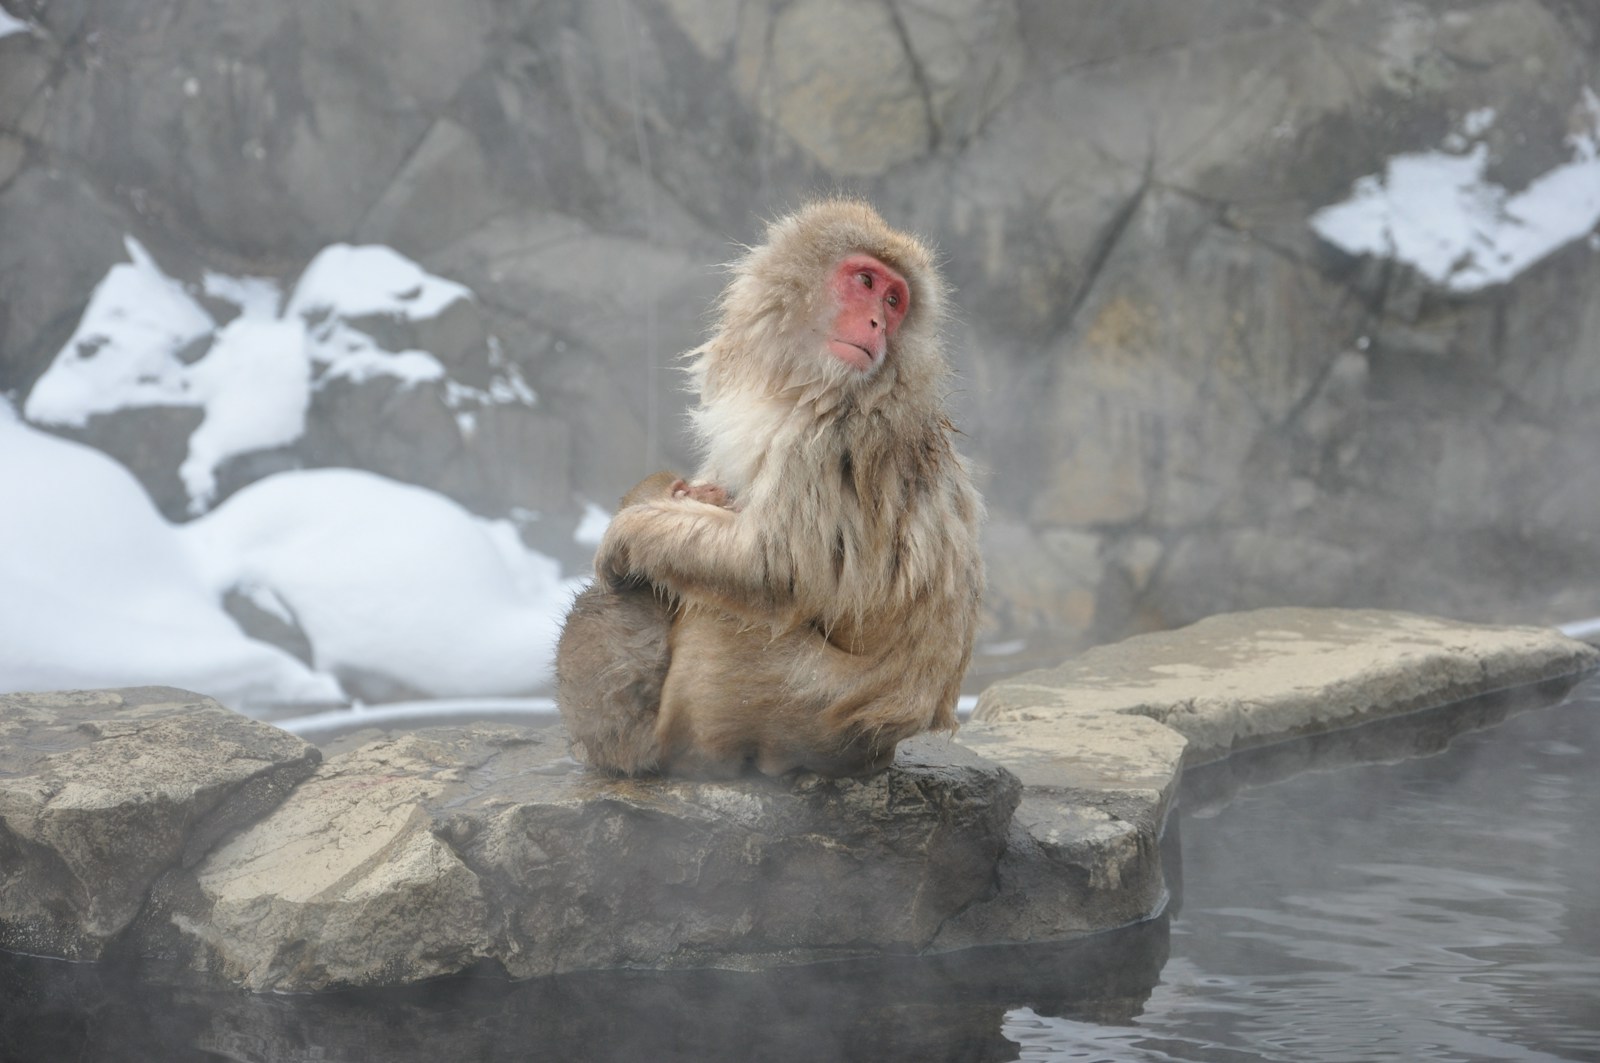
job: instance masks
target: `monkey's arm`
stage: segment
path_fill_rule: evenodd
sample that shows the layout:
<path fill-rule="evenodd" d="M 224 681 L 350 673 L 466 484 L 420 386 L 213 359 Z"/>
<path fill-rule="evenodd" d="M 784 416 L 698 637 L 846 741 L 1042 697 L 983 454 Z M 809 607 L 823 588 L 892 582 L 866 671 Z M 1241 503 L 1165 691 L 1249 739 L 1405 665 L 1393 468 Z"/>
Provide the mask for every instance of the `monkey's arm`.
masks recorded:
<path fill-rule="evenodd" d="M 684 496 L 626 507 L 611 521 L 597 554 L 596 571 L 613 584 L 642 579 L 685 598 L 713 601 L 734 614 L 769 623 L 796 608 L 792 564 L 758 527 L 738 512 Z"/>

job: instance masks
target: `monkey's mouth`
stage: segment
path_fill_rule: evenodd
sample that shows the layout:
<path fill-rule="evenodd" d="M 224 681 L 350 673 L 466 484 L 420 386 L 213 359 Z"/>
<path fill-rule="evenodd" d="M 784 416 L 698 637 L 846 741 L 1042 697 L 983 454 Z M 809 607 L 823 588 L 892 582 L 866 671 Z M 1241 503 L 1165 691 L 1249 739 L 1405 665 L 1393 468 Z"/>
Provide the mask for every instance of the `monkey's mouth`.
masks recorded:
<path fill-rule="evenodd" d="M 874 353 L 861 345 L 838 339 L 829 339 L 828 344 L 829 351 L 842 361 L 856 370 L 864 372 L 873 368 L 878 360 Z"/>

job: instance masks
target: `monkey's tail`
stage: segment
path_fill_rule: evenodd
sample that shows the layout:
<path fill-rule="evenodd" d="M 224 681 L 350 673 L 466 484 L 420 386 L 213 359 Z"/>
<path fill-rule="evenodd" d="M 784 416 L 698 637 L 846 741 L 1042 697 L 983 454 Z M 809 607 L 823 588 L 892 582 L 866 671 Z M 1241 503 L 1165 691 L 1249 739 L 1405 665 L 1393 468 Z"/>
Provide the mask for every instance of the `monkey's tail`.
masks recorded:
<path fill-rule="evenodd" d="M 569 613 L 558 644 L 556 660 L 557 704 L 581 760 L 598 769 L 624 775 L 651 774 L 660 768 L 660 753 L 656 735 L 661 695 L 671 655 L 667 642 L 667 606 L 646 589 L 616 593 L 596 584 L 579 595 Z"/>
<path fill-rule="evenodd" d="M 656 736 L 657 712 L 644 710 L 659 705 L 660 685 L 637 681 L 616 686 L 598 682 L 567 684 L 558 681 L 558 704 L 579 758 L 592 767 L 615 774 L 632 776 L 654 774 L 660 769 L 660 751 Z"/>

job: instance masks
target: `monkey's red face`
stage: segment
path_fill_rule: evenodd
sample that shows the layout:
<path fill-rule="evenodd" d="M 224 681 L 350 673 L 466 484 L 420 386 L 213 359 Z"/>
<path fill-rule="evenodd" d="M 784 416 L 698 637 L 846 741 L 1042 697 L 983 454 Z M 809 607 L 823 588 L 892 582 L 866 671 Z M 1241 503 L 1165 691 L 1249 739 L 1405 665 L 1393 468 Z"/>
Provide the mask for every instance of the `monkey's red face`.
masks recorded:
<path fill-rule="evenodd" d="M 866 372 L 883 362 L 889 338 L 893 336 L 909 310 L 910 294 L 908 284 L 900 274 L 870 254 L 858 253 L 847 257 L 836 267 L 830 280 L 830 287 L 838 308 L 829 333 L 828 350 L 856 371 Z"/>

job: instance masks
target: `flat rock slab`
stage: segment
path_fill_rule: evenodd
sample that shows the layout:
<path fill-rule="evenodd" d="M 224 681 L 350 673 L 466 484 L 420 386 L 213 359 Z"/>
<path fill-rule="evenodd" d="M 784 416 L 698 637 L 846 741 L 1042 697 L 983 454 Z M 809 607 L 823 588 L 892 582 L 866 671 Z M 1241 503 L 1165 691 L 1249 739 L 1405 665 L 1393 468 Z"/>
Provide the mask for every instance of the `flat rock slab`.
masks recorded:
<path fill-rule="evenodd" d="M 1062 717 L 1100 717 L 1107 713 L 1149 717 L 1182 734 L 1188 741 L 1185 764 L 1207 763 L 1237 750 L 1450 703 L 1497 690 L 1576 676 L 1600 664 L 1600 651 L 1546 628 L 1476 625 L 1398 612 L 1331 609 L 1273 608 L 1211 617 L 1181 629 L 1140 636 L 1090 650 L 1059 667 L 1028 672 L 990 686 L 981 696 L 972 718 L 988 723 L 1028 724 Z"/>
<path fill-rule="evenodd" d="M 1106 712 L 1074 712 L 1023 721 L 970 721 L 959 731 L 959 742 L 986 759 L 1007 767 L 1025 786 L 996 875 L 996 891 L 946 924 L 934 946 L 941 949 L 1059 939 L 1127 925 L 1159 912 L 1166 905 L 1167 889 L 1160 842 L 1181 776 L 1185 739 L 1172 729 L 1148 719 Z"/>
<path fill-rule="evenodd" d="M 150 687 L 121 690 L 0 695 L 0 948 L 71 959 L 94 959 L 134 920 L 158 876 L 198 860 L 220 837 L 270 811 L 322 760 L 318 750 L 297 737 L 239 715 L 202 696 L 171 688 Z"/>
<path fill-rule="evenodd" d="M 810 775 L 735 783 L 611 779 L 580 768 L 568 755 L 564 731 L 481 725 L 423 730 L 375 741 L 327 761 L 272 814 L 229 839 L 189 872 L 169 881 L 139 932 L 140 950 L 257 990 L 293 991 L 414 981 L 490 961 L 516 977 L 590 968 L 711 966 L 756 967 L 841 956 L 921 951 L 953 915 L 989 893 L 1021 788 L 1015 777 L 943 740 L 906 742 L 890 770 L 863 780 L 832 780 Z"/>
<path fill-rule="evenodd" d="M 947 948 L 1068 936 L 1123 925 L 1159 911 L 1166 897 L 1160 838 L 1184 765 L 1216 760 L 1230 752 L 1459 701 L 1492 691 L 1576 676 L 1600 664 L 1600 651 L 1548 629 L 1472 625 L 1396 612 L 1281 608 L 1215 616 L 1185 628 L 1135 638 L 1091 650 L 1059 667 L 1028 672 L 988 687 L 958 739 L 973 751 L 1015 772 L 1025 786 L 992 897 L 969 908 L 944 928 L 936 945 Z"/>

